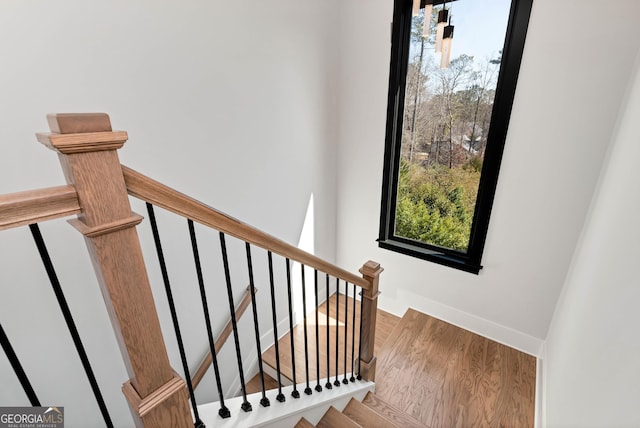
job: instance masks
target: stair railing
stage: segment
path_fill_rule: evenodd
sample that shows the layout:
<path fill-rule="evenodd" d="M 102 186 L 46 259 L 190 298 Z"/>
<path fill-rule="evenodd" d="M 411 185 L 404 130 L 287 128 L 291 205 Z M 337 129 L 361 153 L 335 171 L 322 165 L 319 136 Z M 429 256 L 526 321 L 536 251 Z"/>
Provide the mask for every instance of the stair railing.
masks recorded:
<path fill-rule="evenodd" d="M 193 391 L 170 365 L 148 278 L 136 229 L 143 217 L 130 211 L 129 194 L 146 202 L 152 219 L 153 204 L 185 217 L 190 223 L 195 222 L 219 230 L 223 251 L 227 234 L 245 242 L 250 266 L 250 244 L 268 250 L 270 267 L 272 252 L 286 259 L 290 333 L 292 332 L 291 309 L 290 261 L 300 263 L 303 283 L 305 266 L 314 270 L 317 279 L 318 271 L 336 278 L 337 288 L 343 280 L 347 296 L 349 283 L 353 285 L 353 317 L 356 310 L 356 286 L 361 288 L 359 351 L 357 366 L 358 378 L 374 381 L 376 361 L 374 354 L 375 330 L 380 265 L 371 261 L 364 264 L 358 276 L 237 220 L 120 164 L 117 151 L 128 140 L 127 132 L 113 131 L 107 114 L 58 114 L 47 116 L 51 133 L 36 135 L 39 141 L 58 153 L 68 185 L 14 194 L 0 199 L 0 229 L 29 224 L 76 214 L 78 218 L 68 221 L 84 236 L 130 380 L 123 385 L 123 392 L 131 408 L 136 427 L 190 427 L 195 417 L 196 426 L 203 426 L 193 402 L 194 415 L 189 408 L 189 392 L 193 401 Z M 227 273 L 227 283 L 239 366 L 241 366 L 233 300 Z M 352 330 L 352 382 L 355 371 L 354 362 L 355 331 Z M 338 356 L 336 347 L 336 386 L 338 386 Z M 275 314 L 272 279 L 272 307 Z M 344 362 L 346 382 L 346 348 Z M 198 251 L 194 240 L 194 255 Z M 345 313 L 349 309 L 345 298 Z M 344 327 L 345 342 L 348 329 Z"/>
<path fill-rule="evenodd" d="M 377 263 L 369 260 L 359 270 L 362 276 L 358 276 L 288 243 L 259 230 L 213 208 L 123 165 L 122 170 L 129 195 L 219 231 L 223 233 L 272 252 L 290 260 L 362 288 L 362 323 L 360 361 L 360 374 L 363 379 L 374 381 L 376 360 L 374 355 L 375 329 L 377 306 L 377 300 L 379 293 L 379 276 L 384 269 Z"/>

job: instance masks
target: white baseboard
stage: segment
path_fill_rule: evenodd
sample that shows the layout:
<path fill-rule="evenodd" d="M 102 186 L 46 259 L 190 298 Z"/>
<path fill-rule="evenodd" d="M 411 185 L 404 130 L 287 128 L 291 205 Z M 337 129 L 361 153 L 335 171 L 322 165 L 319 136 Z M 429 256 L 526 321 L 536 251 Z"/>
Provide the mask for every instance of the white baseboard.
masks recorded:
<path fill-rule="evenodd" d="M 544 341 L 540 339 L 516 330 L 482 318 L 404 290 L 398 290 L 398 299 L 380 299 L 380 308 L 398 316 L 402 317 L 407 308 L 402 302 L 410 302 L 409 307 L 480 335 L 533 356 L 540 358 Z"/>
<path fill-rule="evenodd" d="M 537 360 L 536 373 L 536 383 L 535 406 L 535 417 L 534 428 L 542 428 L 545 426 L 546 410 L 546 373 L 547 369 L 546 364 L 546 343 L 543 343 L 541 355 Z"/>

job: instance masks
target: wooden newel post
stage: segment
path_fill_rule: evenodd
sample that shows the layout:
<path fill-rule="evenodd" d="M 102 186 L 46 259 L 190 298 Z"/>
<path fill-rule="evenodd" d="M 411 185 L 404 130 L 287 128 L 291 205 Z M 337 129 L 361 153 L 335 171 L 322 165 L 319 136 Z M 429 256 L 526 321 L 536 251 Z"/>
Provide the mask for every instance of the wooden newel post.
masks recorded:
<path fill-rule="evenodd" d="M 67 182 L 75 187 L 82 212 L 70 223 L 84 235 L 102 293 L 130 379 L 122 386 L 138 427 L 194 427 L 184 382 L 170 366 L 135 226 L 140 223 L 142 217 L 132 212 L 117 151 L 127 141 L 127 132 L 112 131 L 108 114 L 59 114 L 47 116 L 51 134 L 37 134 L 38 140 L 58 153 Z"/>
<path fill-rule="evenodd" d="M 374 355 L 375 335 L 377 311 L 377 301 L 379 293 L 379 276 L 384 269 L 378 263 L 371 261 L 367 261 L 359 271 L 371 287 L 367 289 L 363 289 L 362 294 L 362 317 L 360 361 L 360 374 L 364 380 L 375 381 L 376 358 Z"/>

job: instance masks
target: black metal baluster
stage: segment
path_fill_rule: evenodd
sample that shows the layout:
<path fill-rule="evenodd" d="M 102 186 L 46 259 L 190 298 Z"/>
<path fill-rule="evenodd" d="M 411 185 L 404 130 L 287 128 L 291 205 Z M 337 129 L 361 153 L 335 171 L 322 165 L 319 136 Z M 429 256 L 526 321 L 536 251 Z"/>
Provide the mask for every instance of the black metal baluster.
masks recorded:
<path fill-rule="evenodd" d="M 348 337 L 348 319 L 349 321 L 348 314 L 348 288 L 349 284 L 345 280 L 345 303 L 344 307 L 345 311 L 344 319 L 345 317 L 344 328 L 344 362 L 343 360 L 344 377 L 342 381 L 343 384 L 348 384 L 347 373 L 347 359 Z"/>
<path fill-rule="evenodd" d="M 319 341 L 319 312 L 318 305 L 319 307 L 318 284 L 318 272 L 316 268 L 314 278 L 314 283 L 315 305 L 315 334 L 316 344 L 315 348 L 316 352 L 316 377 L 317 383 L 314 389 L 318 392 L 322 392 L 322 387 L 320 384 L 320 372 L 319 349 L 320 346 Z"/>
<path fill-rule="evenodd" d="M 40 407 L 41 406 L 40 402 L 36 395 L 28 378 L 12 346 L 1 324 L 0 325 L 0 343 L 20 383 L 32 406 Z"/>
<path fill-rule="evenodd" d="M 199 417 L 199 415 L 193 389 L 191 378 L 187 361 L 175 306 L 165 261 L 161 244 L 157 225 L 153 207 L 150 203 L 146 203 L 148 213 L 159 262 L 171 315 L 180 355 L 181 360 L 191 402 L 191 406 L 194 414 L 195 421 L 194 426 L 197 428 L 204 428 L 205 426 Z"/>
<path fill-rule="evenodd" d="M 305 267 L 302 263 L 301 265 L 302 294 L 303 306 L 303 313 L 304 335 L 305 357 L 305 364 L 306 386 L 304 393 L 307 395 L 312 395 L 312 389 L 310 388 L 309 367 L 308 342 L 307 320 L 306 297 L 305 269 Z"/>
<path fill-rule="evenodd" d="M 260 376 L 262 396 L 260 403 L 264 408 L 270 406 L 270 402 L 266 395 L 264 379 L 263 363 L 262 360 L 260 338 L 255 293 L 255 287 L 253 273 L 250 244 L 247 241 L 245 244 L 246 250 L 251 297 L 252 303 L 254 327 L 257 351 L 258 355 L 259 372 Z"/>
<path fill-rule="evenodd" d="M 278 393 L 276 400 L 283 403 L 286 399 L 282 391 L 281 373 L 279 351 L 279 340 L 277 328 L 277 317 L 275 297 L 275 292 L 272 257 L 272 252 L 268 250 L 268 260 L 269 274 L 271 297 L 273 327 L 275 347 L 276 359 L 276 365 L 278 388 Z"/>
<path fill-rule="evenodd" d="M 230 417 L 230 411 L 225 405 L 222 389 L 221 380 L 214 341 L 209 312 L 199 254 L 193 221 L 189 219 L 188 224 L 192 245 L 201 298 L 206 327 L 209 346 L 212 357 L 212 361 L 215 375 L 216 386 L 218 391 L 219 400 L 221 408 L 219 409 L 218 413 L 222 418 L 226 418 Z"/>
<path fill-rule="evenodd" d="M 355 365 L 354 367 L 355 359 L 355 335 L 356 313 L 356 286 L 357 285 L 353 284 L 353 290 L 352 323 L 352 330 L 351 353 L 351 371 L 350 382 L 355 382 Z"/>
<path fill-rule="evenodd" d="M 292 300 L 291 281 L 290 260 L 286 257 L 286 267 L 287 285 L 288 305 L 289 327 L 290 344 L 291 352 L 292 372 L 293 390 L 291 394 L 293 398 L 299 398 L 300 395 L 297 389 L 296 376 L 295 356 L 293 327 Z"/>
<path fill-rule="evenodd" d="M 30 224 L 29 227 L 45 268 L 57 300 L 80 359 L 101 413 L 107 427 L 112 428 L 113 424 L 112 422 L 85 350 L 65 297 L 43 238 L 39 228 L 38 224 Z"/>
<path fill-rule="evenodd" d="M 325 307 L 326 311 L 326 349 L 327 381 L 325 385 L 326 389 L 332 389 L 332 385 L 330 379 L 330 320 L 329 307 L 330 309 L 329 300 L 329 274 L 326 274 L 326 303 Z"/>
<path fill-rule="evenodd" d="M 223 232 L 219 232 L 223 261 L 229 306 L 232 324 L 235 345 L 236 355 L 241 385 L 243 400 L 241 407 L 243 411 L 248 412 L 252 410 L 252 406 L 247 400 L 246 388 L 242 363 L 236 317 L 232 288 L 229 265 L 225 239 L 225 236 Z"/>
<path fill-rule="evenodd" d="M 357 379 L 360 380 L 362 379 L 361 372 L 361 356 L 362 334 L 362 328 L 363 308 L 363 304 L 364 298 L 362 290 L 360 293 L 361 298 L 360 303 L 360 317 L 359 336 L 358 359 L 358 372 Z"/>
<path fill-rule="evenodd" d="M 335 377 L 334 386 L 338 387 L 341 385 L 338 378 L 339 368 L 339 310 L 340 306 L 339 305 L 339 293 L 340 289 L 339 284 L 339 280 L 340 279 L 336 278 L 336 327 L 335 332 L 336 330 L 335 347 Z"/>

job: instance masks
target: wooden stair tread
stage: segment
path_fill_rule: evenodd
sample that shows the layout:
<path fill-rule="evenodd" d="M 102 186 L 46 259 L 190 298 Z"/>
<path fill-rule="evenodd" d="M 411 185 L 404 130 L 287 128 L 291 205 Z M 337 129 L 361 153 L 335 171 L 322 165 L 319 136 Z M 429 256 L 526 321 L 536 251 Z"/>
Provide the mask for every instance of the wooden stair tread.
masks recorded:
<path fill-rule="evenodd" d="M 363 428 L 362 426 L 352 420 L 347 416 L 340 412 L 332 406 L 331 406 L 324 415 L 321 419 L 316 426 L 319 428 Z"/>
<path fill-rule="evenodd" d="M 294 428 L 315 428 L 313 424 L 311 424 L 308 420 L 303 417 L 300 420 L 295 426 Z"/>
<path fill-rule="evenodd" d="M 260 392 L 262 391 L 262 383 L 260 377 L 260 373 L 258 373 L 246 383 L 246 393 L 249 394 Z M 278 382 L 266 373 L 264 373 L 265 390 L 269 390 L 278 388 Z"/>
<path fill-rule="evenodd" d="M 378 355 L 383 345 L 396 325 L 400 321 L 399 317 L 378 309 L 377 313 L 376 336 L 374 355 Z M 320 379 L 327 377 L 327 349 L 326 302 L 318 307 Z M 303 382 L 305 366 L 304 337 L 304 329 L 302 321 L 294 327 L 293 335 L 295 352 L 295 361 L 297 382 Z M 336 304 L 336 293 L 329 297 L 329 340 L 330 350 L 329 354 L 330 370 L 330 376 L 334 378 L 336 369 L 335 360 Z M 309 361 L 309 374 L 311 379 L 316 379 L 316 369 L 315 314 L 312 310 L 307 316 L 308 351 Z M 279 340 L 281 374 L 289 380 L 293 380 L 292 360 L 290 353 L 290 332 L 289 331 Z M 338 371 L 340 375 L 344 374 L 344 347 L 345 295 L 340 293 L 339 302 L 338 332 L 339 336 L 338 347 L 339 354 L 338 363 Z M 353 301 L 349 296 L 347 305 L 348 309 L 347 348 L 347 364 L 346 371 L 351 373 L 351 344 L 354 339 L 351 334 L 351 325 Z M 276 365 L 275 346 L 271 346 L 262 355 L 264 363 L 275 369 Z M 357 359 L 359 335 L 360 302 L 356 302 L 355 354 Z"/>
<path fill-rule="evenodd" d="M 371 408 L 365 405 L 356 399 L 352 398 L 342 412 L 344 414 L 363 427 L 390 428 L 401 428 L 401 425 L 397 425 L 393 423 L 385 417 Z"/>
<path fill-rule="evenodd" d="M 392 405 L 381 399 L 373 393 L 368 392 L 361 404 L 372 409 L 374 411 L 397 426 L 405 428 L 425 428 L 425 425 L 410 415 L 398 409 Z"/>

